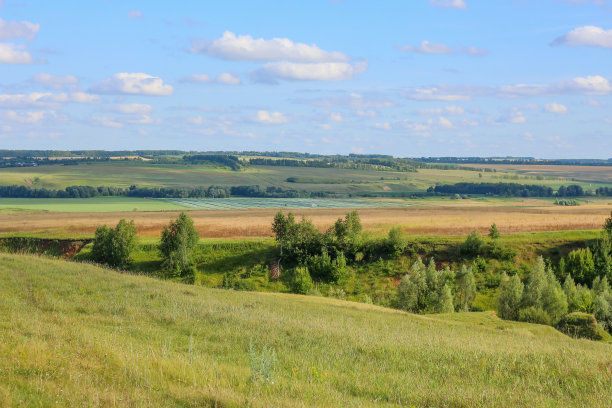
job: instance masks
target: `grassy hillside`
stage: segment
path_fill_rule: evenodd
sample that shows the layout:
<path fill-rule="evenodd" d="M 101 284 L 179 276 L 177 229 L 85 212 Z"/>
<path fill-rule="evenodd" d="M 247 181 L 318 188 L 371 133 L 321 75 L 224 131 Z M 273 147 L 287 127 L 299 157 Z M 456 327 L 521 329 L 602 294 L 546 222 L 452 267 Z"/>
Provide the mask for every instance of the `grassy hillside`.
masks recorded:
<path fill-rule="evenodd" d="M 137 276 L 124 275 L 86 265 L 26 256 L 0 254 L 0 406 L 186 406 L 441 406 L 466 407 L 548 406 L 609 407 L 612 385 L 612 345 L 571 339 L 549 327 L 501 321 L 487 313 L 421 317 L 381 308 L 330 299 L 289 295 L 235 292 L 180 285 Z"/>

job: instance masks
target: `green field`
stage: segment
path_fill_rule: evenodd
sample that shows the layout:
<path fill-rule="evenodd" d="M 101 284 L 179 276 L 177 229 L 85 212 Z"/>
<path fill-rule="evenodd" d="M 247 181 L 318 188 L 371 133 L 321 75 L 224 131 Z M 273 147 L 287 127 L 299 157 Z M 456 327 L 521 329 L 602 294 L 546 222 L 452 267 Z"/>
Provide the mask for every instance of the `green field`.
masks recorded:
<path fill-rule="evenodd" d="M 180 206 L 191 209 L 222 210 L 227 210 L 267 208 L 290 208 L 294 209 L 305 208 L 369 208 L 392 207 L 399 207 L 408 206 L 409 204 L 401 202 L 365 200 L 353 199 L 311 199 L 289 198 L 226 198 L 224 199 L 165 199 L 164 201 Z"/>
<path fill-rule="evenodd" d="M 546 326 L 502 321 L 488 313 L 418 316 L 383 308 L 325 298 L 215 290 L 121 274 L 92 266 L 20 255 L 0 254 L 0 407 L 78 406 L 159 407 L 217 406 L 222 407 L 316 406 L 443 407 L 609 407 L 612 387 L 612 344 L 571 339 Z"/>
<path fill-rule="evenodd" d="M 593 189 L 600 186 L 612 186 L 612 184 L 573 181 L 571 172 L 561 173 L 538 180 L 535 175 L 520 175 L 518 171 L 508 170 L 481 173 L 474 171 L 459 169 L 451 170 L 421 169 L 417 172 L 405 172 L 326 168 L 311 168 L 264 166 L 252 166 L 242 171 L 233 171 L 216 167 L 176 164 L 170 165 L 152 164 L 130 161 L 103 163 L 84 163 L 74 166 L 51 165 L 22 168 L 0 168 L 0 185 L 24 185 L 34 188 L 62 189 L 68 186 L 77 185 L 127 187 L 134 184 L 143 187 L 186 187 L 220 185 L 224 186 L 259 185 L 265 188 L 271 186 L 310 192 L 314 191 L 346 193 L 383 192 L 406 192 L 423 191 L 434 184 L 451 184 L 461 182 L 506 182 L 547 185 L 555 189 L 562 185 L 579 184 L 586 189 Z M 301 183 L 291 183 L 286 181 L 290 176 L 307 182 Z"/>

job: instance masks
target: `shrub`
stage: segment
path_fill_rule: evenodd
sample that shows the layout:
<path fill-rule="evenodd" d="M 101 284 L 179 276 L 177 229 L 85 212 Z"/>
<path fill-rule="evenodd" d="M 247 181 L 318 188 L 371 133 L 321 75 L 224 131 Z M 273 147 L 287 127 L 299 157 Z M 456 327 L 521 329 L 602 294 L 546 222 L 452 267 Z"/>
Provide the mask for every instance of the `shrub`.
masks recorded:
<path fill-rule="evenodd" d="M 460 245 L 459 249 L 459 253 L 461 257 L 468 258 L 473 258 L 481 254 L 484 247 L 485 243 L 480 234 L 477 230 L 475 230 L 467 236 L 465 241 Z"/>
<path fill-rule="evenodd" d="M 179 277 L 188 280 L 193 280 L 194 276 L 195 270 L 192 266 L 192 253 L 199 239 L 199 236 L 196 230 L 192 219 L 185 213 L 181 213 L 178 218 L 163 229 L 159 249 L 163 258 L 162 266 L 166 273 L 170 277 Z"/>
<path fill-rule="evenodd" d="M 573 251 L 568 254 L 565 260 L 565 271 L 571 274 L 577 283 L 587 284 L 591 284 L 596 274 L 593 256 L 589 248 L 584 248 L 582 249 L 578 249 Z"/>
<path fill-rule="evenodd" d="M 389 255 L 397 257 L 404 253 L 407 245 L 407 242 L 405 238 L 403 229 L 399 226 L 395 226 L 390 230 L 387 238 L 385 242 L 386 251 Z"/>
<path fill-rule="evenodd" d="M 509 278 L 504 273 L 501 283 L 499 287 L 497 304 L 499 305 L 497 309 L 500 318 L 508 320 L 517 320 L 518 318 L 524 286 L 519 277 L 515 275 Z"/>
<path fill-rule="evenodd" d="M 540 324 L 547 325 L 551 325 L 551 318 L 544 310 L 531 306 L 524 309 L 521 309 L 518 314 L 518 320 L 524 322 Z"/>
<path fill-rule="evenodd" d="M 104 225 L 97 228 L 95 234 L 92 251 L 92 259 L 97 262 L 104 263 L 112 267 L 124 268 L 132 262 L 130 256 L 136 245 L 136 228 L 133 221 L 128 222 L 122 218 L 114 229 Z"/>
<path fill-rule="evenodd" d="M 560 321 L 557 327 L 560 331 L 569 336 L 577 338 L 585 338 L 593 340 L 601 340 L 603 336 L 599 333 L 596 320 L 594 316 L 590 314 L 578 312 L 574 312 L 563 317 Z"/>
<path fill-rule="evenodd" d="M 312 290 L 313 284 L 308 268 L 303 266 L 301 267 L 297 267 L 291 270 L 289 274 L 289 287 L 291 292 L 299 294 L 307 294 Z"/>

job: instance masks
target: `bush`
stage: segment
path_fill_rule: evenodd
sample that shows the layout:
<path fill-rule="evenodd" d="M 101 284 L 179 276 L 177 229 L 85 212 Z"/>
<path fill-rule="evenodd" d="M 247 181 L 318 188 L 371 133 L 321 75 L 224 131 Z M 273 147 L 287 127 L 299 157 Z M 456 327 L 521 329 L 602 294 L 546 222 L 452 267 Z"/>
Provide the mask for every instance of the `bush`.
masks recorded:
<path fill-rule="evenodd" d="M 392 256 L 397 257 L 403 254 L 406 248 L 407 244 L 403 229 L 398 226 L 391 228 L 391 229 L 385 242 L 386 251 L 388 255 Z"/>
<path fill-rule="evenodd" d="M 577 338 L 585 338 L 593 340 L 600 340 L 603 338 L 598 329 L 596 320 L 594 316 L 590 314 L 578 312 L 574 312 L 567 315 L 562 318 L 557 326 L 558 330 L 569 336 Z"/>
<path fill-rule="evenodd" d="M 551 318 L 546 312 L 541 309 L 532 306 L 520 310 L 518 314 L 518 320 L 524 322 L 539 324 L 547 325 L 551 325 Z"/>
<path fill-rule="evenodd" d="M 485 243 L 480 234 L 476 229 L 473 232 L 469 234 L 464 242 L 460 245 L 459 249 L 459 253 L 461 257 L 468 258 L 473 258 L 481 254 L 485 246 Z"/>
<path fill-rule="evenodd" d="M 159 249 L 163 258 L 162 266 L 168 277 L 177 277 L 193 281 L 195 272 L 195 268 L 192 267 L 192 252 L 199 240 L 199 236 L 196 230 L 192 219 L 185 213 L 181 213 L 178 218 L 163 229 Z"/>
<path fill-rule="evenodd" d="M 307 267 L 297 267 L 289 271 L 289 287 L 291 292 L 299 294 L 307 294 L 312 290 L 313 284 L 310 274 Z"/>
<path fill-rule="evenodd" d="M 122 218 L 114 229 L 104 225 L 97 228 L 95 234 L 92 251 L 92 259 L 97 262 L 104 263 L 112 267 L 124 268 L 131 263 L 130 253 L 136 248 L 136 228 L 133 221 L 128 222 Z"/>
<path fill-rule="evenodd" d="M 500 318 L 508 320 L 517 320 L 524 288 L 524 286 L 517 274 L 509 278 L 504 273 L 499 287 L 498 296 L 498 313 Z"/>

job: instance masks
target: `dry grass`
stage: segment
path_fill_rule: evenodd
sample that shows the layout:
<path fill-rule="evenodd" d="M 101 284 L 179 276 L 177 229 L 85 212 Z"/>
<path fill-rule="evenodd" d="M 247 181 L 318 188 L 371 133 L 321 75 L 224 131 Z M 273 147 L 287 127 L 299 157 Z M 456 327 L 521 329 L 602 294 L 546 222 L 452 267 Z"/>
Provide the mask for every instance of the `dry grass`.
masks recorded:
<path fill-rule="evenodd" d="M 419 207 L 358 209 L 365 230 L 375 234 L 386 233 L 391 225 L 400 225 L 410 234 L 460 235 L 468 233 L 474 229 L 485 231 L 495 222 L 502 233 L 599 229 L 610 214 L 612 206 L 602 202 L 596 204 L 573 207 L 554 206 L 539 200 L 527 200 L 520 202 L 496 202 L 492 203 L 467 200 L 460 201 L 429 202 Z M 132 211 L 105 213 L 62 213 L 0 214 L 0 234 L 31 233 L 48 236 L 75 236 L 92 235 L 99 224 L 116 224 L 120 218 L 133 219 L 138 226 L 140 235 L 152 237 L 159 236 L 162 228 L 179 215 L 179 211 L 137 212 Z M 240 238 L 273 236 L 270 227 L 276 209 L 254 209 L 250 210 L 207 210 L 189 211 L 201 236 L 209 238 Z M 338 217 L 342 217 L 350 210 L 344 209 L 300 209 L 293 211 L 297 217 L 306 216 L 321 230 L 328 228 Z"/>

